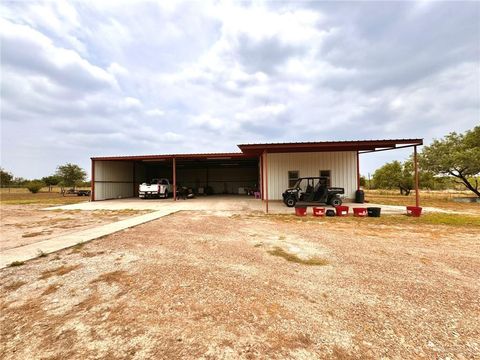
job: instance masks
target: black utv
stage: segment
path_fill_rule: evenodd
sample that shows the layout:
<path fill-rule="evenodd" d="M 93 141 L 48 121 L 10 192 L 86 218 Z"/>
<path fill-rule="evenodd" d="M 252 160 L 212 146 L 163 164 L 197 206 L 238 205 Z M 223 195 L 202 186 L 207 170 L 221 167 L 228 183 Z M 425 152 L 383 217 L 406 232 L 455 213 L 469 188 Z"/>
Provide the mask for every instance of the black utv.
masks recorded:
<path fill-rule="evenodd" d="M 305 203 L 305 205 L 314 205 L 318 203 L 328 204 L 336 207 L 342 205 L 342 199 L 340 198 L 340 194 L 344 194 L 344 188 L 336 187 L 328 187 L 328 177 L 305 177 L 298 179 L 293 188 L 289 188 L 282 194 L 284 203 L 289 207 L 294 207 L 299 202 Z"/>

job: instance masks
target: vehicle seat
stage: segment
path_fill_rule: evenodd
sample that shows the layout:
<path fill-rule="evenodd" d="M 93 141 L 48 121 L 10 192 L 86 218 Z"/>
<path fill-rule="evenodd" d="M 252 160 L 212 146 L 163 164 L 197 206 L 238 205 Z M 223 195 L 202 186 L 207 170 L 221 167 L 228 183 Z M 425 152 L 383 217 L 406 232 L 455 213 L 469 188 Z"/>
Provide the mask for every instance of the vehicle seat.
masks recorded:
<path fill-rule="evenodd" d="M 316 189 L 315 194 L 314 200 L 317 201 L 325 200 L 326 195 L 327 191 L 327 188 L 324 186 L 320 186 L 322 185 L 318 184 Z"/>

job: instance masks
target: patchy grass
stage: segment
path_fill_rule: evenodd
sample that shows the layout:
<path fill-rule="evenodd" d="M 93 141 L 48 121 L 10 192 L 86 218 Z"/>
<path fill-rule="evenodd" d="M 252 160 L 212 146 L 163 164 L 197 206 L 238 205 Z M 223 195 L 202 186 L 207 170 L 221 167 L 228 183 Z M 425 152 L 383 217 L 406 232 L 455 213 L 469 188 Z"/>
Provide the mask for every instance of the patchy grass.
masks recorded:
<path fill-rule="evenodd" d="M 77 250 L 81 250 L 85 245 L 85 243 L 84 242 L 81 242 L 77 243 L 77 244 L 73 246 L 73 249 Z"/>
<path fill-rule="evenodd" d="M 42 293 L 43 296 L 51 294 L 56 292 L 61 286 L 60 284 L 52 284 L 48 286 Z"/>
<path fill-rule="evenodd" d="M 71 246 L 71 250 L 70 254 L 73 254 L 81 252 L 84 247 L 85 243 L 81 242 L 78 243 L 72 247 Z"/>
<path fill-rule="evenodd" d="M 74 270 L 80 267 L 80 265 L 74 265 L 68 266 L 62 265 L 62 266 L 52 269 L 44 271 L 42 273 L 39 279 L 47 279 L 53 276 L 62 276 L 69 273 Z"/>
<path fill-rule="evenodd" d="M 104 254 L 106 252 L 104 251 L 94 252 L 90 252 L 84 251 L 86 252 L 82 252 L 82 256 L 86 258 L 89 258 Z"/>
<path fill-rule="evenodd" d="M 26 205 L 30 204 L 47 205 L 62 205 L 71 204 L 88 201 L 90 198 L 81 196 L 83 197 L 77 196 L 73 197 L 63 197 L 61 193 L 56 193 L 40 192 L 36 194 L 15 192 L 8 193 L 2 192 L 4 193 L 0 193 L 0 203 L 3 205 Z"/>
<path fill-rule="evenodd" d="M 453 201 L 453 198 L 466 197 L 474 197 L 473 192 L 436 192 L 420 191 L 420 205 L 423 207 L 434 207 L 449 210 L 480 213 L 480 208 L 479 204 L 471 203 L 460 203 Z M 367 201 L 377 204 L 394 205 L 404 206 L 413 205 L 415 202 L 415 195 L 413 191 L 409 196 L 400 195 L 398 192 L 390 190 L 365 190 L 365 197 Z"/>
<path fill-rule="evenodd" d="M 441 225 L 455 227 L 470 227 L 475 228 L 480 227 L 480 216 L 475 215 L 461 214 L 435 213 L 428 213 L 417 217 L 407 216 L 406 214 L 390 215 L 382 215 L 379 218 L 371 217 L 364 218 L 351 215 L 344 217 L 314 217 L 312 216 L 298 217 L 292 214 L 270 214 L 269 217 L 278 221 L 290 223 L 308 222 L 323 223 L 325 222 L 330 223 L 373 225 L 410 225 L 414 226 L 421 225 Z"/>
<path fill-rule="evenodd" d="M 21 266 L 25 264 L 25 261 L 14 261 L 8 265 L 10 266 L 8 267 L 14 267 Z"/>
<path fill-rule="evenodd" d="M 417 218 L 408 219 L 416 223 L 425 224 L 441 225 L 458 226 L 465 226 L 480 227 L 480 216 L 457 214 L 455 214 L 430 213 Z M 403 216 L 404 219 L 409 217 Z"/>
<path fill-rule="evenodd" d="M 116 271 L 110 272 L 102 274 L 95 279 L 91 281 L 91 285 L 92 284 L 100 282 L 105 282 L 110 285 L 113 283 L 124 283 L 130 281 L 132 277 L 126 271 L 118 270 Z"/>
<path fill-rule="evenodd" d="M 38 231 L 33 231 L 35 232 L 27 233 L 23 234 L 22 237 L 32 237 L 48 234 L 48 232 Z"/>
<path fill-rule="evenodd" d="M 307 259 L 303 259 L 294 254 L 286 252 L 285 250 L 279 247 L 275 247 L 273 250 L 269 250 L 268 253 L 274 256 L 276 256 L 281 257 L 290 262 L 292 262 L 305 265 L 314 266 L 324 266 L 328 264 L 328 260 L 322 258 L 316 257 L 309 258 Z"/>
<path fill-rule="evenodd" d="M 26 282 L 22 281 L 15 281 L 9 284 L 4 286 L 4 289 L 8 291 L 14 291 L 18 289 L 22 286 L 26 284 Z"/>

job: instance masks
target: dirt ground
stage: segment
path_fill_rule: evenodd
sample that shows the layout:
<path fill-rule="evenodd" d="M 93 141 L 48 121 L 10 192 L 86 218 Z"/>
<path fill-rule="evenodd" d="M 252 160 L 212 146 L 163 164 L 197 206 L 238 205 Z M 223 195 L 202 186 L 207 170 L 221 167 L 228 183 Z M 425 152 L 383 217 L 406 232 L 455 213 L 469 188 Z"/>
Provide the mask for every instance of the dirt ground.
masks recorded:
<path fill-rule="evenodd" d="M 0 251 L 16 247 L 30 244 L 64 234 L 82 230 L 117 221 L 147 212 L 135 210 L 111 211 L 41 211 L 46 206 L 37 204 L 27 205 L 2 205 L 0 211 L 1 216 L 0 221 L 1 228 Z"/>
<path fill-rule="evenodd" d="M 402 222 L 402 226 L 372 218 L 351 220 L 273 215 L 230 215 L 226 213 L 191 212 L 184 211 L 89 243 L 1 271 L 1 359 L 33 358 L 37 359 L 96 358 L 121 359 L 235 359 L 290 358 L 296 359 L 333 358 L 341 359 L 374 358 L 408 359 L 413 358 L 474 359 L 480 352 L 480 283 L 480 246 L 477 227 L 437 225 Z"/>

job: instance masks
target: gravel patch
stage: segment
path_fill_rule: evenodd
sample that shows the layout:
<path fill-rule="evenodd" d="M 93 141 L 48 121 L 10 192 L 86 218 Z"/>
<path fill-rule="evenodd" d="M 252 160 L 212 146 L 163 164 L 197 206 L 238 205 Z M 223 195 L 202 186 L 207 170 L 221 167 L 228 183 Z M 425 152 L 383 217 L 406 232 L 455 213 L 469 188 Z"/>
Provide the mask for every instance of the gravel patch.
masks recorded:
<path fill-rule="evenodd" d="M 3 269 L 0 284 L 1 357 L 5 359 L 30 358 L 83 358 L 142 359 L 147 358 L 228 359 L 286 358 L 301 359 L 324 358 L 445 358 L 472 359 L 480 352 L 480 330 L 476 319 L 480 318 L 480 256 L 478 236 L 473 228 L 408 224 L 399 229 L 393 225 L 378 225 L 363 219 L 355 225 L 325 220 L 299 222 L 294 216 L 232 215 L 184 211 L 111 235 L 102 239 L 12 268 Z M 310 266 L 270 254 L 277 247 L 304 259 L 319 257 L 328 261 L 324 266 Z M 58 271 L 63 265 L 71 271 Z"/>

